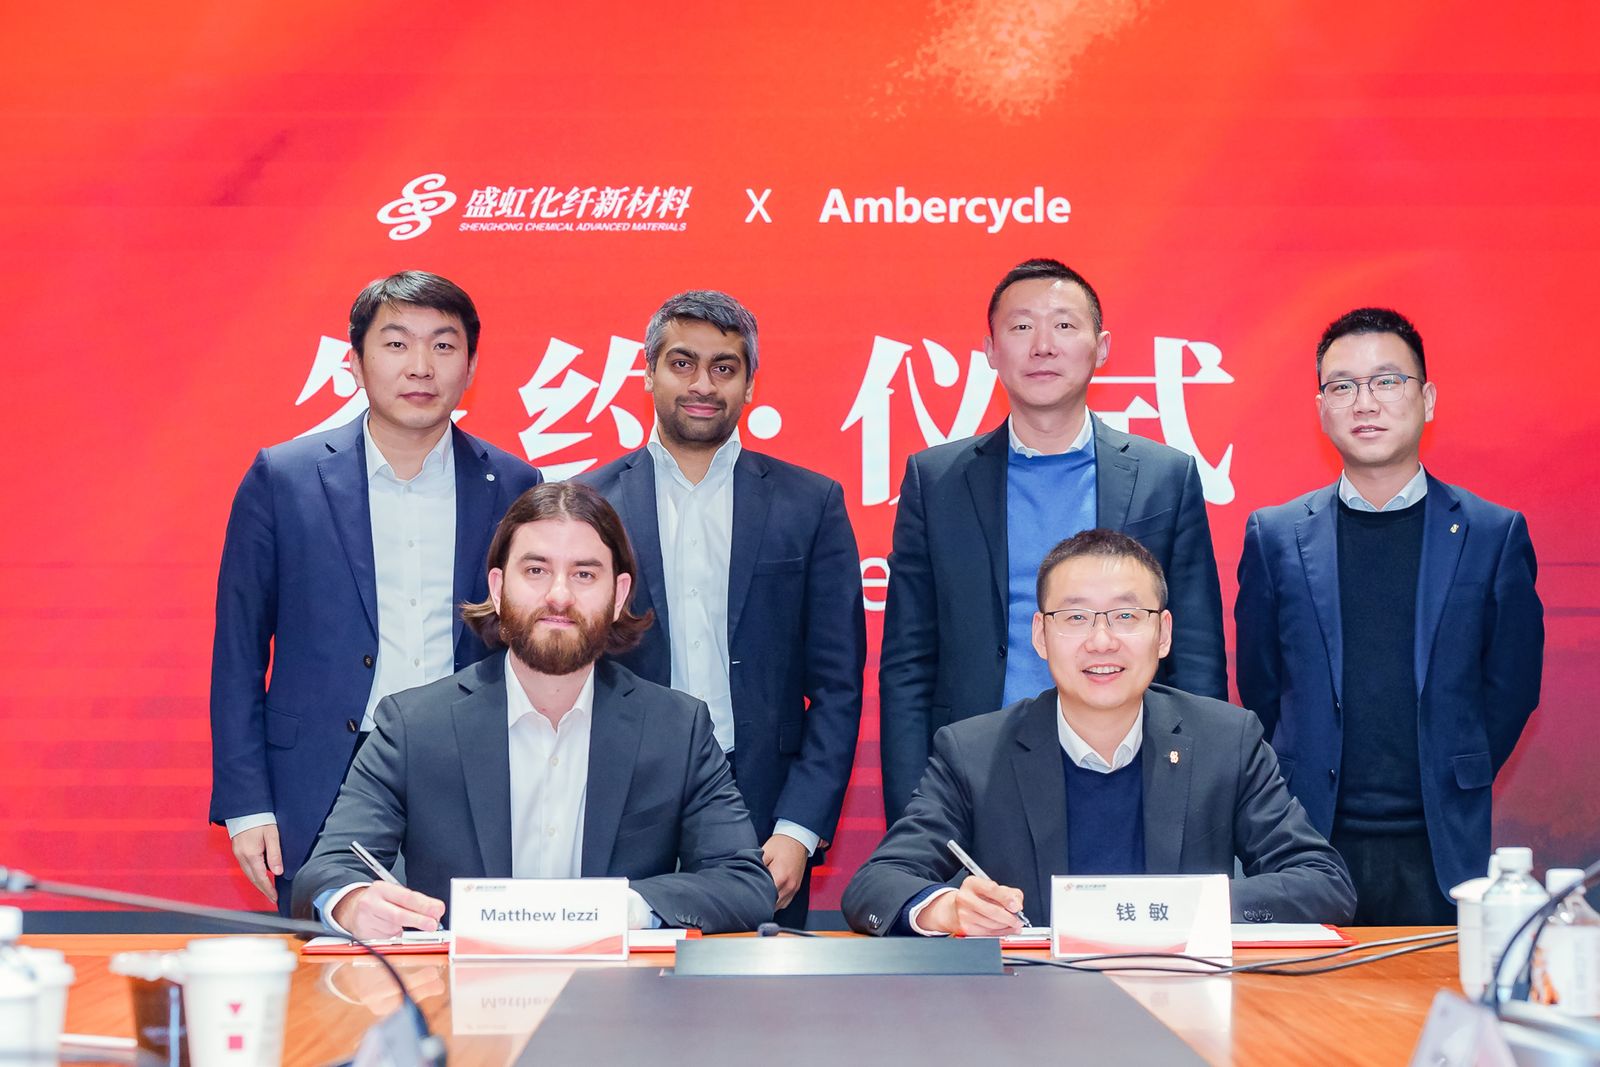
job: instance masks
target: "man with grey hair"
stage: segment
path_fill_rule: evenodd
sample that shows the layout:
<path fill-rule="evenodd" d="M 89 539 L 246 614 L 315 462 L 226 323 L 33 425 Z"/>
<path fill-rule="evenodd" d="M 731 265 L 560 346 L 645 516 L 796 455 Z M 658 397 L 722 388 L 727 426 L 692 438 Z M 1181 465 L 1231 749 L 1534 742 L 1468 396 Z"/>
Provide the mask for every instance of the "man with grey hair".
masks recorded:
<path fill-rule="evenodd" d="M 639 559 L 634 608 L 640 614 L 653 609 L 656 620 L 636 648 L 617 658 L 636 675 L 704 699 L 763 846 L 763 858 L 778 888 L 778 921 L 786 926 L 803 926 L 808 910 L 810 872 L 835 832 L 853 762 L 861 709 L 865 647 L 865 626 L 857 546 L 838 481 L 742 447 L 738 417 L 751 398 L 759 358 L 755 316 L 725 292 L 702 290 L 679 293 L 653 315 L 646 332 L 646 389 L 653 397 L 657 420 L 648 445 L 578 479 L 602 492 L 620 514 Z"/>

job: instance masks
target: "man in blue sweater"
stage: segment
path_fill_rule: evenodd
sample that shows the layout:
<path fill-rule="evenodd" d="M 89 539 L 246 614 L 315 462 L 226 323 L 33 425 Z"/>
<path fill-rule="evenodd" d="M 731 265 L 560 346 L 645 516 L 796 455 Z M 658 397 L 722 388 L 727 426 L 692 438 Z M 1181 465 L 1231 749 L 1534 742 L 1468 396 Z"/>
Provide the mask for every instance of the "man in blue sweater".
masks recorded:
<path fill-rule="evenodd" d="M 1119 530 L 1138 540 L 1155 556 L 1170 581 L 1176 621 L 1170 655 L 1159 669 L 1162 684 L 1223 700 L 1228 696 L 1220 590 L 1203 495 L 1195 460 L 1175 449 L 1112 429 L 1090 415 L 1085 400 L 1092 375 L 1108 358 L 1110 342 L 1097 293 L 1083 276 L 1055 260 L 1033 259 L 1018 265 L 1002 279 L 990 298 L 985 350 L 1009 399 L 1010 418 L 989 433 L 920 451 L 908 460 L 895 519 L 880 671 L 880 742 L 886 822 L 892 823 L 903 810 L 928 761 L 931 739 L 938 728 L 1031 695 L 1050 683 L 1048 673 L 1030 648 L 1036 568 L 1052 544 L 1093 526 Z"/>
<path fill-rule="evenodd" d="M 1345 866 L 1290 794 L 1257 719 L 1232 705 L 1152 683 L 1160 659 L 1171 647 L 1174 621 L 1160 564 L 1138 541 L 1115 531 L 1094 528 L 1052 547 L 1037 572 L 1030 644 L 1053 680 L 1053 687 L 1001 710 L 943 727 L 935 737 L 931 762 L 908 807 L 846 889 L 841 906 L 850 925 L 860 932 L 994 936 L 1018 931 L 1022 911 L 1047 918 L 1051 875 L 1232 874 L 1236 856 L 1244 871 L 1230 886 L 1233 918 L 1245 922 L 1348 922 L 1356 898 Z M 946 842 L 959 842 L 993 878 L 966 876 Z"/>

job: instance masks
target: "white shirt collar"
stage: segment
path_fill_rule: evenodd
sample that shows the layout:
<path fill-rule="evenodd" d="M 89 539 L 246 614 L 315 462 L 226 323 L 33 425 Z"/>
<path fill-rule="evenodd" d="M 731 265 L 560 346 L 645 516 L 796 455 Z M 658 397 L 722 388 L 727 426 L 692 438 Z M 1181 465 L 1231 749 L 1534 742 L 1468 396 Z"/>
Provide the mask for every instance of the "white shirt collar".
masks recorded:
<path fill-rule="evenodd" d="M 508 649 L 504 666 L 507 695 L 507 710 L 508 730 L 526 715 L 537 713 L 514 672 L 511 661 L 512 654 Z M 594 694 L 594 667 L 592 663 L 573 707 L 566 712 L 560 722 L 565 723 L 569 717 L 592 717 Z"/>
<path fill-rule="evenodd" d="M 1418 471 L 1391 500 L 1379 507 L 1364 498 L 1349 481 L 1345 473 L 1341 472 L 1337 487 L 1338 498 L 1352 510 L 1377 513 L 1400 510 L 1411 506 L 1424 498 L 1428 490 L 1426 473 L 1419 463 Z"/>
<path fill-rule="evenodd" d="M 1138 754 L 1142 745 L 1143 708 L 1142 702 L 1131 728 L 1114 751 L 1111 764 L 1107 765 L 1103 757 L 1078 735 L 1068 723 L 1061 709 L 1060 697 L 1058 692 L 1056 720 L 1060 744 L 1074 764 L 1083 769 L 1108 773 L 1127 767 Z"/>
<path fill-rule="evenodd" d="M 1086 407 L 1083 423 L 1078 434 L 1070 445 L 1059 453 L 1047 453 L 1024 444 L 1016 434 L 1013 419 L 1007 418 L 1008 436 L 1011 450 L 1027 458 L 1035 458 L 1050 454 L 1065 454 L 1086 449 L 1093 441 L 1093 421 Z"/>
<path fill-rule="evenodd" d="M 742 451 L 741 435 L 736 428 L 730 437 L 716 452 L 708 468 L 704 481 L 714 481 L 729 476 Z M 654 460 L 668 473 L 686 484 L 690 484 L 673 455 L 660 441 L 659 423 L 655 423 L 646 447 Z"/>
<path fill-rule="evenodd" d="M 365 439 L 365 455 L 366 471 L 369 481 L 385 471 L 389 477 L 399 481 L 391 465 L 374 442 L 370 429 L 370 412 L 363 420 L 363 432 Z M 424 459 L 419 475 L 428 471 L 431 466 L 440 471 L 453 471 L 453 430 L 448 427 Z"/>

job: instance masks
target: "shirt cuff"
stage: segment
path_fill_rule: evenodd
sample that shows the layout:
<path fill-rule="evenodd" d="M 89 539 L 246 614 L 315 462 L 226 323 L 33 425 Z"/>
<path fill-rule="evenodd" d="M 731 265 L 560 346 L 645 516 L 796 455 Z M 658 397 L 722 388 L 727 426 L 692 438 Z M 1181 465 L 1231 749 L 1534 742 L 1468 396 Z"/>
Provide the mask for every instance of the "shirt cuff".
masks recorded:
<path fill-rule="evenodd" d="M 320 920 L 340 937 L 354 937 L 350 933 L 333 920 L 332 915 L 338 903 L 354 890 L 370 886 L 372 882 L 359 882 L 350 884 L 336 890 L 326 890 L 314 900 L 314 908 Z"/>
<path fill-rule="evenodd" d="M 653 911 L 645 900 L 636 890 L 628 889 L 628 915 L 629 929 L 657 929 L 663 925 L 661 918 Z"/>
<path fill-rule="evenodd" d="M 798 824 L 786 819 L 778 819 L 773 830 L 774 835 L 780 834 L 790 837 L 804 846 L 808 856 L 813 856 L 820 843 L 820 836 Z"/>
<path fill-rule="evenodd" d="M 225 826 L 230 839 L 236 836 L 243 831 L 266 825 L 277 825 L 274 812 L 265 812 L 240 817 L 225 819 Z"/>
<path fill-rule="evenodd" d="M 915 900 L 907 907 L 906 920 L 911 932 L 921 936 L 949 936 L 946 932 L 924 929 L 918 922 L 918 918 L 927 907 L 940 897 L 958 890 L 949 886 L 939 886 L 930 892 L 925 890 L 921 900 Z"/>

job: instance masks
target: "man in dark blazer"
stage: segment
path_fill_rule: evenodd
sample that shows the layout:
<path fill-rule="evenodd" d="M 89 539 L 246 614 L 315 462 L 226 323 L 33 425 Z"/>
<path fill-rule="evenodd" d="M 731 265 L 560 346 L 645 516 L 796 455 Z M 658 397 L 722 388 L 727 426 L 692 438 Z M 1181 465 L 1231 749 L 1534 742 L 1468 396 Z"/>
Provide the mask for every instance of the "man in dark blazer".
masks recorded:
<path fill-rule="evenodd" d="M 483 658 L 487 650 L 455 613 L 455 604 L 485 597 L 483 560 L 493 526 L 516 495 L 541 480 L 536 468 L 452 426 L 451 417 L 475 371 L 479 321 L 470 297 L 447 279 L 411 270 L 371 283 L 351 310 L 352 371 L 368 395 L 369 413 L 344 426 L 261 450 L 235 494 L 219 572 L 210 704 L 213 744 L 212 822 L 227 824 L 236 859 L 255 886 L 286 913 L 293 876 L 309 852 L 380 696 L 439 677 Z"/>
<path fill-rule="evenodd" d="M 1355 898 L 1344 866 L 1290 795 L 1254 718 L 1223 702 L 1150 683 L 1174 631 L 1159 562 L 1134 539 L 1113 531 L 1090 529 L 1052 548 L 1039 569 L 1033 646 L 1048 665 L 1055 687 L 995 712 L 946 726 L 937 734 L 929 767 L 909 806 L 845 891 L 842 910 L 853 929 L 870 934 L 898 933 L 996 935 L 1019 930 L 1019 911 L 1048 923 L 1052 875 L 1233 874 L 1236 856 L 1244 872 L 1230 884 L 1235 921 L 1344 922 L 1352 913 Z M 946 845 L 952 839 L 962 845 L 990 877 L 968 876 Z"/>
<path fill-rule="evenodd" d="M 1100 300 L 1083 276 L 1053 260 L 1029 260 L 1004 277 L 991 297 L 986 351 L 1007 394 L 1012 414 L 1004 424 L 988 434 L 929 448 L 910 457 L 901 486 L 894 528 L 880 670 L 880 743 L 886 820 L 891 824 L 902 812 L 926 765 L 932 736 L 943 726 L 1031 695 L 1050 683 L 1041 663 L 1029 650 L 1033 576 L 1048 547 L 1080 530 L 1096 527 L 1122 530 L 1154 552 L 1169 579 L 1176 622 L 1171 654 L 1156 677 L 1165 685 L 1224 700 L 1228 697 L 1220 589 L 1201 484 L 1194 459 L 1174 449 L 1111 429 L 1090 414 L 1084 400 L 1092 374 L 1108 358 L 1110 334 L 1102 328 Z"/>
<path fill-rule="evenodd" d="M 361 749 L 311 858 L 295 883 L 295 913 L 317 913 L 358 937 L 392 937 L 404 926 L 430 929 L 443 920 L 451 877 L 625 877 L 630 880 L 632 925 L 694 926 L 710 933 L 752 929 L 773 914 L 775 887 L 762 865 L 754 833 L 701 701 L 640 679 L 620 665 L 595 659 L 629 647 L 651 620 L 627 610 L 636 567 L 619 519 L 603 498 L 583 485 L 560 483 L 536 487 L 512 504 L 489 547 L 488 600 L 464 610 L 485 641 L 509 649 L 444 680 L 384 698 L 373 740 Z M 378 883 L 348 849 L 357 839 L 385 864 L 404 851 L 408 887 Z"/>
<path fill-rule="evenodd" d="M 835 834 L 853 762 L 860 718 L 866 641 L 858 549 L 838 481 L 743 447 L 738 432 L 740 413 L 751 398 L 758 359 L 756 318 L 730 295 L 713 291 L 690 291 L 672 297 L 654 314 L 646 332 L 647 389 L 652 393 L 657 421 L 648 445 L 578 479 L 602 492 L 620 514 L 639 557 L 641 578 L 634 595 L 639 611 L 654 610 L 656 622 L 620 661 L 641 677 L 691 693 L 709 703 L 719 743 L 728 754 L 779 893 L 779 923 L 802 928 L 807 918 L 810 872 Z"/>
<path fill-rule="evenodd" d="M 1491 848 L 1491 787 L 1539 700 L 1543 650 L 1543 609 L 1535 588 L 1536 560 L 1523 516 L 1428 475 L 1418 460 L 1423 427 L 1433 416 L 1437 388 L 1426 377 L 1422 340 L 1412 323 L 1392 310 L 1363 307 L 1330 324 L 1317 349 L 1321 424 L 1345 462 L 1339 482 L 1279 506 L 1259 510 L 1248 519 L 1235 609 L 1240 700 L 1259 716 L 1295 796 L 1348 862 L 1360 899 L 1356 921 L 1364 925 L 1451 924 L 1456 919 L 1449 888 L 1484 873 Z"/>

